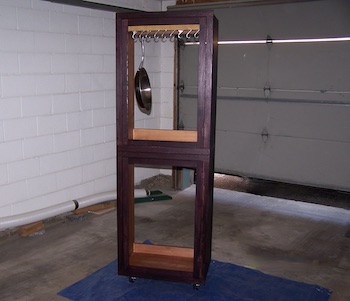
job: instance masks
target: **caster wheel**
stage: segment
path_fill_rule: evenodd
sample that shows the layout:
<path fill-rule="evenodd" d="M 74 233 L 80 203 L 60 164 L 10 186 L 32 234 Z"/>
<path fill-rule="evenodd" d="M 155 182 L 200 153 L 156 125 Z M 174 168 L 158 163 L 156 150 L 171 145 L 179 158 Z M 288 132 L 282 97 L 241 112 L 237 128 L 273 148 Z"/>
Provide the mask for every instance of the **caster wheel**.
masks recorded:
<path fill-rule="evenodd" d="M 193 289 L 195 290 L 199 290 L 200 286 L 200 284 L 196 283 L 194 284 L 193 285 Z"/>
<path fill-rule="evenodd" d="M 136 281 L 136 277 L 129 277 L 129 281 L 130 283 L 134 283 Z"/>

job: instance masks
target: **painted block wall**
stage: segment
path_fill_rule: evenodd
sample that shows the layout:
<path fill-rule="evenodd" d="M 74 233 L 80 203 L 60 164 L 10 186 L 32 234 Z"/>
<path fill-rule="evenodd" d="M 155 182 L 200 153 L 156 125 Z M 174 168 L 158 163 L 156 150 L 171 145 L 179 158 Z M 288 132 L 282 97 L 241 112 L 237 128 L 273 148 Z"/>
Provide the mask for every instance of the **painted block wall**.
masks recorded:
<path fill-rule="evenodd" d="M 37 0 L 0 0 L 0 203 L 0 217 L 19 214 L 51 206 L 69 200 L 116 189 L 116 156 L 115 55 L 115 17 L 114 13 L 70 6 Z M 163 122 L 163 118 L 158 118 L 158 122 Z"/>

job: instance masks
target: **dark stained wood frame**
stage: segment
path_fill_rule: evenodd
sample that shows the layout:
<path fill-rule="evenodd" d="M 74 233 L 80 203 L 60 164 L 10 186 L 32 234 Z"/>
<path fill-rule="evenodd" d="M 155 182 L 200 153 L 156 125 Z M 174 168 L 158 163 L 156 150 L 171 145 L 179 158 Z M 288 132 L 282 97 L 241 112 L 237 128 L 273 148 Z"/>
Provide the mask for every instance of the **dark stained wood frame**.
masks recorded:
<path fill-rule="evenodd" d="M 117 46 L 116 50 L 117 60 L 117 184 L 118 252 L 118 274 L 132 277 L 141 277 L 200 284 L 204 283 L 211 259 L 213 192 L 216 100 L 217 37 L 218 27 L 217 20 L 211 11 L 188 11 L 182 12 L 123 13 L 117 15 Z M 195 24 L 200 25 L 198 69 L 198 106 L 197 131 L 189 133 L 175 130 L 168 135 L 161 130 L 146 129 L 147 131 L 134 129 L 134 42 L 129 31 L 129 26 L 149 26 L 180 25 L 182 24 Z M 167 246 L 153 246 L 138 244 L 134 242 L 134 164 L 155 165 L 161 165 L 192 168 L 196 170 L 196 190 L 194 220 L 194 243 L 193 248 L 187 248 Z M 166 136 L 171 137 L 167 139 L 162 139 Z"/>

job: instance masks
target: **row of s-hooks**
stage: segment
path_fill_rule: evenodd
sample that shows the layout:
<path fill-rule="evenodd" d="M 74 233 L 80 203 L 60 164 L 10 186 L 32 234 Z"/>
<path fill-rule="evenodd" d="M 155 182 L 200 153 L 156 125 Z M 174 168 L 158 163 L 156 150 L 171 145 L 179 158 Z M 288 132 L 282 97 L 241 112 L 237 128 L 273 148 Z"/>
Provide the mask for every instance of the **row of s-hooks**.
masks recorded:
<path fill-rule="evenodd" d="M 132 38 L 136 42 L 137 40 L 141 41 L 142 40 L 146 40 L 144 41 L 149 42 L 153 39 L 155 43 L 156 42 L 160 41 L 165 42 L 168 40 L 172 42 L 174 42 L 176 38 L 177 39 L 181 40 L 185 39 L 185 40 L 189 41 L 192 39 L 196 40 L 195 41 L 199 39 L 199 34 L 200 30 L 193 30 L 191 29 L 187 30 L 183 30 L 180 29 L 176 30 L 159 30 L 153 31 L 149 30 L 139 31 L 132 31 Z"/>

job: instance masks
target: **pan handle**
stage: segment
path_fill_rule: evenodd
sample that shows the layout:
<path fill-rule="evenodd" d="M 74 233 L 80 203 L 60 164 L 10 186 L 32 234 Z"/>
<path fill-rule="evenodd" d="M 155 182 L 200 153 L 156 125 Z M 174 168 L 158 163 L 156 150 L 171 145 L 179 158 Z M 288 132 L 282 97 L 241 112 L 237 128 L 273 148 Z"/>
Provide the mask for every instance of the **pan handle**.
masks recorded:
<path fill-rule="evenodd" d="M 139 66 L 139 70 L 143 68 L 143 66 L 145 55 L 145 49 L 144 40 L 146 40 L 142 37 L 140 40 L 141 44 L 142 55 L 140 64 Z"/>

